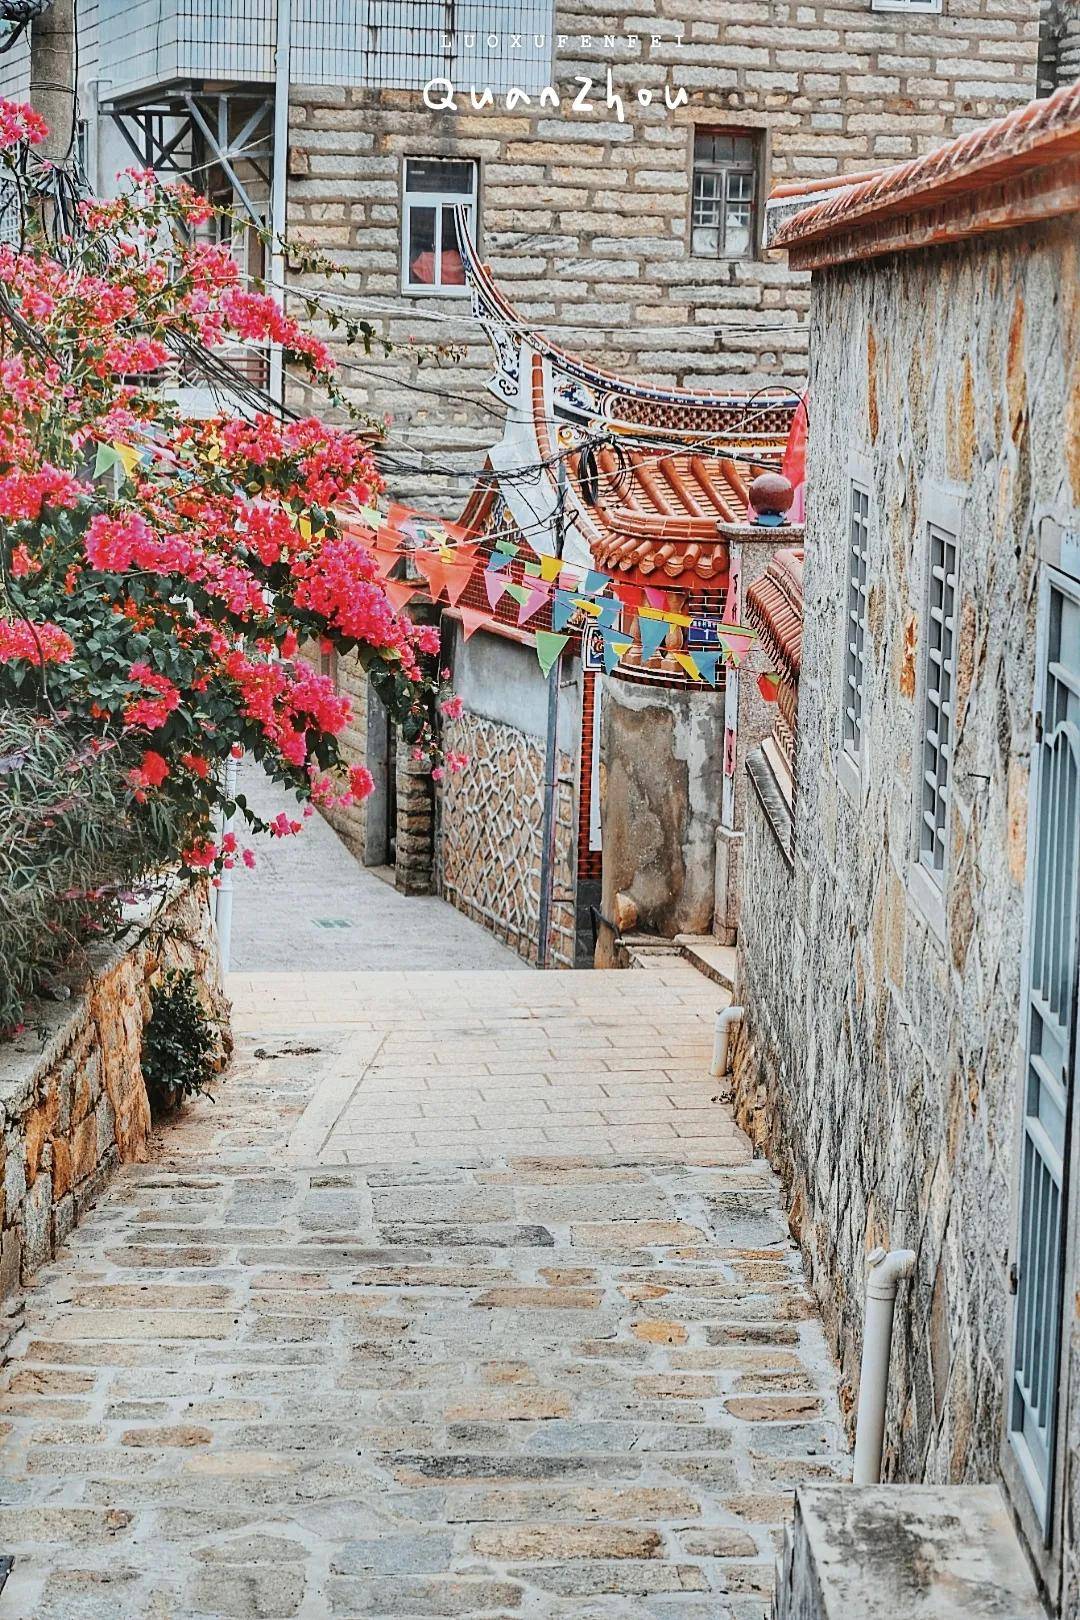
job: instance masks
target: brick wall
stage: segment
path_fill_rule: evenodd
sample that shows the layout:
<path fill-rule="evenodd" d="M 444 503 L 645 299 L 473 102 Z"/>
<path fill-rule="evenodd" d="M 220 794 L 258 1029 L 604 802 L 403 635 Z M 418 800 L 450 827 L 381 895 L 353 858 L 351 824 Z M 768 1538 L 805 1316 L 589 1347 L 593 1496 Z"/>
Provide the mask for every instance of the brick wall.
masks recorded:
<path fill-rule="evenodd" d="M 645 19 L 629 8 L 613 19 L 582 3 L 558 5 L 558 27 L 569 42 L 558 54 L 552 81 L 565 97 L 560 111 L 429 112 L 416 93 L 294 88 L 289 193 L 289 226 L 348 266 L 347 289 L 386 308 L 376 326 L 399 343 L 413 337 L 461 342 L 462 354 L 442 370 L 404 360 L 354 355 L 347 382 L 356 402 L 393 418 L 392 434 L 428 456 L 394 472 L 395 494 L 453 511 L 477 466 L 477 449 L 499 438 L 503 412 L 483 390 L 490 364 L 485 342 L 458 297 L 399 295 L 402 162 L 404 155 L 473 157 L 481 164 L 481 253 L 523 315 L 565 345 L 613 369 L 686 386 L 800 382 L 806 371 L 807 280 L 773 256 L 716 261 L 689 252 L 690 175 L 694 125 L 721 124 L 756 130 L 761 142 L 761 192 L 782 179 L 848 171 L 907 158 L 1028 98 L 1035 90 L 1039 44 L 1039 0 L 944 0 L 944 14 L 873 12 L 865 0 L 805 7 L 776 0 L 655 0 Z M 689 105 L 675 112 L 626 101 L 627 120 L 567 113 L 578 74 L 602 78 L 609 62 L 621 94 L 678 81 L 689 91 Z M 627 33 L 634 20 L 647 28 L 639 55 L 602 46 L 603 32 Z M 651 31 L 670 37 L 653 46 Z"/>

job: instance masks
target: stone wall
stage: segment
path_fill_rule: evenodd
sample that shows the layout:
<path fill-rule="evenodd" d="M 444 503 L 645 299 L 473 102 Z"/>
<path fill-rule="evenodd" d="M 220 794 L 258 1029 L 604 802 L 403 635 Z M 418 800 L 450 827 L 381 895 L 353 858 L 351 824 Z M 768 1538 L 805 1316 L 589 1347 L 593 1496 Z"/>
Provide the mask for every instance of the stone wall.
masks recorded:
<path fill-rule="evenodd" d="M 1010 1300 L 1006 1272 L 1016 1187 L 1016 1106 L 1021 1083 L 1020 1012 L 1026 847 L 1039 557 L 1032 522 L 1048 511 L 1068 530 L 1079 527 L 1080 465 L 1069 426 L 1079 415 L 1080 286 L 1075 223 L 1063 222 L 823 272 L 815 283 L 811 430 L 794 874 L 786 878 L 760 813 L 751 800 L 738 999 L 749 1009 L 738 1050 L 738 1115 L 788 1180 L 792 1226 L 803 1242 L 850 1397 L 857 1380 L 865 1253 L 874 1244 L 914 1247 L 919 1261 L 898 1313 L 886 1435 L 887 1478 L 981 1481 L 998 1477 Z M 920 903 L 914 871 L 917 681 L 923 635 L 926 480 L 962 499 L 958 639 L 949 872 L 940 923 Z M 866 765 L 850 792 L 838 777 L 849 455 L 869 461 L 872 493 L 866 683 Z M 1078 1524 L 1074 1408 L 1065 1523 Z M 1075 1592 L 1074 1547 L 1066 1545 L 1066 1577 Z"/>
<path fill-rule="evenodd" d="M 774 255 L 722 260 L 691 255 L 689 238 L 693 127 L 724 124 L 754 130 L 760 139 L 759 197 L 777 182 L 901 161 L 1024 101 L 1036 91 L 1040 0 L 947 0 L 942 14 L 872 11 L 866 0 L 805 7 L 782 0 L 651 0 L 650 6 L 599 12 L 585 0 L 564 0 L 556 6 L 556 31 L 565 37 L 551 76 L 564 101 L 558 110 L 529 109 L 431 112 L 416 91 L 378 92 L 345 87 L 293 87 L 288 225 L 348 268 L 348 278 L 309 284 L 370 299 L 363 312 L 390 338 L 464 345 L 443 368 L 355 352 L 342 379 L 357 403 L 391 416 L 395 447 L 414 445 L 413 474 L 394 468 L 394 495 L 455 514 L 476 471 L 478 450 L 500 437 L 502 413 L 483 389 L 491 367 L 486 341 L 460 297 L 399 293 L 403 157 L 467 157 L 479 161 L 481 254 L 522 315 L 568 347 L 616 372 L 700 388 L 802 381 L 806 372 L 807 279 Z M 673 112 L 636 102 L 637 87 L 661 94 L 664 83 L 686 87 L 689 104 Z M 599 103 L 591 116 L 568 111 L 581 76 L 600 82 Z M 603 107 L 607 66 L 626 105 L 623 124 Z M 640 48 L 621 43 L 636 30 Z"/>
<path fill-rule="evenodd" d="M 73 1001 L 41 1003 L 29 1013 L 27 1030 L 15 1041 L 0 1048 L 0 1104 L 4 1113 L 0 1165 L 3 1195 L 0 1247 L 0 1299 L 9 1296 L 54 1254 L 119 1163 L 146 1158 L 152 1122 L 140 1065 L 143 1027 L 149 1012 L 151 982 L 161 969 L 190 966 L 199 976 L 209 1009 L 221 1019 L 228 1015 L 205 890 L 187 890 L 160 910 L 150 931 L 140 919 L 137 943 L 99 957 L 86 987 Z"/>
<path fill-rule="evenodd" d="M 673 937 L 678 933 L 705 934 L 711 932 L 714 912 L 716 831 L 720 822 L 724 734 L 724 692 L 709 687 L 669 686 L 612 675 L 603 678 L 601 749 L 601 818 L 604 856 L 601 911 L 608 919 L 616 916 L 616 894 L 627 893 L 638 909 L 634 930 Z"/>

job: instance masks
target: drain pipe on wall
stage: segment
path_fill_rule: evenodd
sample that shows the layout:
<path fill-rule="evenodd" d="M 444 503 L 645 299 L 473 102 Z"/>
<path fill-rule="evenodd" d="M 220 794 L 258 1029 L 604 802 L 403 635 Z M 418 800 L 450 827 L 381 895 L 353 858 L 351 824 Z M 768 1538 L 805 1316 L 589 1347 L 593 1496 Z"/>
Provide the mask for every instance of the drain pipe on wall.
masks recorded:
<path fill-rule="evenodd" d="M 916 1253 L 909 1249 L 888 1251 L 878 1246 L 869 1254 L 863 1343 L 853 1473 L 853 1485 L 874 1485 L 880 1482 L 889 1369 L 896 1297 L 899 1280 L 912 1276 L 916 1262 Z"/>
<path fill-rule="evenodd" d="M 725 1078 L 730 1072 L 729 1052 L 730 1048 L 730 1034 L 733 1026 L 741 1022 L 745 1016 L 745 1007 L 730 1005 L 716 1014 L 713 1053 L 710 1073 L 712 1077 Z"/>

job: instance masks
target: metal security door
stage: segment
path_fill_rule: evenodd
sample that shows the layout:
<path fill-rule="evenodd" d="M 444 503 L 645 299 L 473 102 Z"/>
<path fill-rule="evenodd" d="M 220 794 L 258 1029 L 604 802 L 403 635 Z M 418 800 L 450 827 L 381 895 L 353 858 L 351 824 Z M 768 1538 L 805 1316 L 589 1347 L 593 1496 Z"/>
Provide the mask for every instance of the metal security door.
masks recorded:
<path fill-rule="evenodd" d="M 1036 823 L 1031 873 L 1028 1020 L 1025 1066 L 1017 1268 L 1018 1286 L 1010 1395 L 1009 1434 L 1041 1525 L 1049 1538 L 1062 1326 L 1062 1303 L 1069 1165 L 1070 1116 L 1077 1058 L 1076 1041 L 1080 916 L 1080 592 L 1051 580 L 1048 595 L 1041 710 L 1036 729 Z"/>

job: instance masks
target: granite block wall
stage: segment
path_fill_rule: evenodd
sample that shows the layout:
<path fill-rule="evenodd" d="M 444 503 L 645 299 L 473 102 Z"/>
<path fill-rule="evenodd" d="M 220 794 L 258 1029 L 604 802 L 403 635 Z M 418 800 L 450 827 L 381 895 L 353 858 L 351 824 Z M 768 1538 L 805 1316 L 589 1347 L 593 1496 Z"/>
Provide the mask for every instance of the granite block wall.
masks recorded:
<path fill-rule="evenodd" d="M 787 1177 L 792 1227 L 803 1242 L 852 1407 L 858 1372 L 865 1252 L 876 1244 L 914 1247 L 919 1261 L 898 1315 L 886 1437 L 888 1479 L 982 1481 L 1000 1478 L 1021 1057 L 1022 958 L 1041 520 L 1050 513 L 1065 530 L 1080 528 L 1080 470 L 1074 425 L 1080 420 L 1080 240 L 1072 219 L 960 244 L 825 270 L 815 279 L 810 463 L 794 872 L 788 872 L 757 804 L 750 798 L 738 999 L 748 1007 L 736 1071 L 739 1118 Z M 914 871 L 919 675 L 925 616 L 926 519 L 937 490 L 960 501 L 958 640 L 948 866 L 940 916 L 922 902 Z M 864 765 L 854 785 L 839 774 L 848 476 L 853 455 L 869 463 L 872 479 Z M 1063 1589 L 1076 1609 L 1077 1404 L 1073 1400 L 1065 1436 Z M 1077 1287 L 1067 1287 L 1065 1336 L 1076 1389 Z"/>

